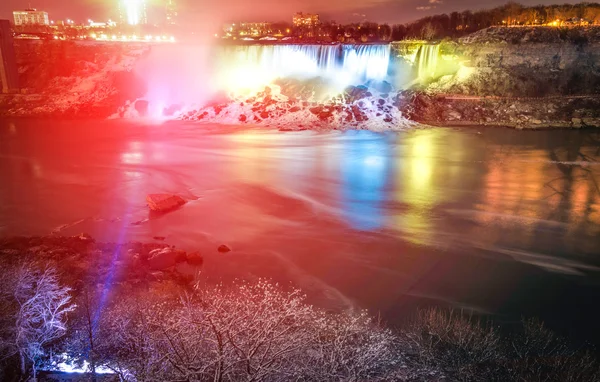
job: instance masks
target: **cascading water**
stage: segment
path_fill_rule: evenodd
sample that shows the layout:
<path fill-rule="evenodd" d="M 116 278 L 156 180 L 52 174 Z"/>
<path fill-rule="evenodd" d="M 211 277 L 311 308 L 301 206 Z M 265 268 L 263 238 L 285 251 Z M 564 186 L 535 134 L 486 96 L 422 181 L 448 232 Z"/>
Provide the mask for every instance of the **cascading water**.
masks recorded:
<path fill-rule="evenodd" d="M 390 45 L 253 45 L 251 46 L 231 46 L 219 47 L 217 55 L 218 59 L 215 68 L 219 81 L 228 89 L 238 89 L 258 87 L 266 85 L 276 78 L 290 78 L 303 79 L 319 77 L 337 87 L 360 84 L 370 80 L 386 80 L 390 59 Z"/>
<path fill-rule="evenodd" d="M 390 59 L 390 45 L 343 45 L 344 54 L 343 57 L 342 71 L 349 74 L 353 80 L 385 80 L 388 74 L 388 70 Z"/>
<path fill-rule="evenodd" d="M 425 44 L 420 46 L 416 56 L 416 61 L 415 61 L 418 71 L 418 79 L 421 81 L 426 81 L 430 80 L 435 77 L 438 61 L 440 49 L 440 44 Z"/>
<path fill-rule="evenodd" d="M 170 52 L 168 64 L 161 64 L 159 70 L 145 70 L 154 85 L 145 100 L 153 116 L 209 121 L 221 123 L 258 123 L 299 128 L 306 125 L 341 126 L 352 126 L 372 129 L 401 128 L 410 124 L 403 116 L 396 104 L 397 100 L 390 83 L 395 83 L 390 76 L 391 45 L 381 45 L 335 44 L 331 45 L 277 44 L 273 45 L 224 45 L 205 47 L 201 59 L 195 54 L 197 46 L 180 46 L 181 52 Z M 184 92 L 175 93 L 172 88 L 188 85 L 203 92 L 196 100 L 169 97 L 173 94 L 189 95 Z M 157 47 L 148 58 L 147 66 L 154 69 L 154 63 L 161 63 L 162 47 Z M 192 68 L 182 67 L 181 61 L 189 62 Z"/>

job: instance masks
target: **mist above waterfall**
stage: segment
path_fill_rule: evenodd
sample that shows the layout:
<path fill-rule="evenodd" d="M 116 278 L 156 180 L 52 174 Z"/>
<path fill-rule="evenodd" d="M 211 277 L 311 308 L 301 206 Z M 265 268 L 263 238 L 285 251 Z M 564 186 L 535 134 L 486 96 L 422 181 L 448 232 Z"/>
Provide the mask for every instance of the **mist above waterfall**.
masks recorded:
<path fill-rule="evenodd" d="M 185 45 L 153 46 L 147 57 L 140 62 L 135 71 L 146 82 L 148 90 L 145 98 L 149 101 L 151 109 L 155 111 L 172 104 L 202 105 L 219 94 L 244 93 L 251 93 L 262 89 L 277 79 L 286 78 L 305 80 L 320 78 L 325 89 L 324 93 L 337 94 L 347 86 L 364 84 L 370 81 L 380 81 L 389 80 L 390 62 L 390 45 L 343 45 L 257 45 L 235 46 Z"/>
<path fill-rule="evenodd" d="M 374 98 L 372 102 L 393 105 L 391 90 L 398 90 L 411 78 L 418 79 L 433 76 L 440 47 L 433 45 L 424 45 L 419 48 L 412 64 L 401 64 L 392 53 L 391 44 L 362 45 L 358 44 L 336 44 L 320 45 L 316 44 L 228 45 L 178 45 L 153 46 L 150 52 L 137 66 L 136 73 L 147 83 L 147 93 L 144 98 L 148 106 L 147 114 L 156 117 L 168 117 L 219 105 L 216 110 L 223 110 L 225 105 L 251 99 L 268 87 L 274 89 L 284 81 L 293 81 L 293 86 L 284 86 L 285 100 L 277 100 L 291 105 L 297 103 L 307 108 L 306 101 L 313 106 L 317 103 L 327 106 L 337 102 L 350 86 L 360 86 L 370 90 L 364 94 L 382 94 L 381 100 Z M 400 116 L 392 117 L 389 112 L 383 113 L 375 108 L 372 115 L 385 120 L 397 120 Z M 249 113 L 239 110 L 228 114 L 232 120 Z M 361 102 L 360 107 L 368 114 L 370 109 L 363 106 L 369 102 Z M 217 119 L 224 118 L 223 114 L 210 112 Z M 266 102 L 272 102 L 268 96 Z M 259 107 L 250 105 L 250 109 Z"/>

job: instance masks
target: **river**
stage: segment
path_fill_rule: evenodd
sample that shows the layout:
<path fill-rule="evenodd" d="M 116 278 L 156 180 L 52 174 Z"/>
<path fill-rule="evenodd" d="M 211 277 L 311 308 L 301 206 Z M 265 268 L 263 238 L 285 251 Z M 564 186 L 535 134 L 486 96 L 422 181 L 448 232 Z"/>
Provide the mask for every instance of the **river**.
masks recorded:
<path fill-rule="evenodd" d="M 0 125 L 0 236 L 89 233 L 100 241 L 153 241 L 156 236 L 166 237 L 165 242 L 187 250 L 199 250 L 207 257 L 204 273 L 221 277 L 269 277 L 283 283 L 291 282 L 303 288 L 316 304 L 363 307 L 395 324 L 418 306 L 441 305 L 477 312 L 511 324 L 524 316 L 537 316 L 562 333 L 600 343 L 600 315 L 596 306 L 600 292 L 600 134 L 596 131 L 519 131 L 503 129 L 416 128 L 391 134 L 362 131 L 294 132 L 173 122 L 163 124 L 98 121 L 1 120 Z M 179 210 L 160 216 L 150 215 L 144 201 L 147 193 L 178 193 L 189 202 Z M 234 250 L 227 255 L 217 255 L 216 246 L 226 244 Z"/>

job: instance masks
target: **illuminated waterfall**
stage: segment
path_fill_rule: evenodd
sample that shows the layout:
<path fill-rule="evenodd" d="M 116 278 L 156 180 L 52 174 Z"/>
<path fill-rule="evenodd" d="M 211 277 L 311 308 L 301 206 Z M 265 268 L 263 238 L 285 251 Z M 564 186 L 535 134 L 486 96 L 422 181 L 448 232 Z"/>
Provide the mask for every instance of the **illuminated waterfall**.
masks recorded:
<path fill-rule="evenodd" d="M 353 79 L 374 80 L 384 80 L 387 76 L 390 57 L 390 45 L 358 45 L 354 46 L 344 46 L 343 72 L 350 74 Z"/>
<path fill-rule="evenodd" d="M 218 47 L 217 58 L 215 65 L 217 81 L 227 89 L 249 89 L 258 88 L 267 84 L 277 78 L 289 78 L 306 79 L 320 77 L 334 86 L 358 85 L 370 80 L 384 80 L 387 76 L 390 58 L 390 45 L 252 45 L 250 46 L 226 46 Z"/>
<path fill-rule="evenodd" d="M 423 44 L 419 49 L 417 53 L 415 63 L 417 67 L 418 71 L 418 76 L 419 80 L 424 81 L 431 80 L 435 75 L 438 62 L 440 48 L 440 44 Z"/>

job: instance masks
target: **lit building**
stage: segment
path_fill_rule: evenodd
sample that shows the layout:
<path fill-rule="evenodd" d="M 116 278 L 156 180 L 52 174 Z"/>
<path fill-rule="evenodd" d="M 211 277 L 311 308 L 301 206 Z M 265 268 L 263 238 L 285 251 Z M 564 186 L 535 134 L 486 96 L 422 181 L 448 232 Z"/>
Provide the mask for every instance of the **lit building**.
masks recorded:
<path fill-rule="evenodd" d="M 136 25 L 147 24 L 147 15 L 146 0 L 119 0 L 119 15 L 121 24 Z"/>
<path fill-rule="evenodd" d="M 237 36 L 241 36 L 258 37 L 267 35 L 272 33 L 272 24 L 267 22 L 243 22 L 239 23 L 230 23 L 223 25 L 223 36 L 228 37 Z"/>
<path fill-rule="evenodd" d="M 304 14 L 301 12 L 299 12 L 294 15 L 293 20 L 293 25 L 296 27 L 314 27 L 318 25 L 319 23 L 319 15 L 317 14 Z"/>
<path fill-rule="evenodd" d="M 176 8 L 175 2 L 172 0 L 167 0 L 166 9 L 166 24 L 168 25 L 172 25 L 176 24 L 176 19 L 178 14 Z"/>
<path fill-rule="evenodd" d="M 252 36 L 262 36 L 271 33 L 271 23 L 263 22 L 241 22 L 240 25 L 240 30 L 244 32 L 244 34 Z"/>
<path fill-rule="evenodd" d="M 15 25 L 49 25 L 48 13 L 43 11 L 39 11 L 30 8 L 23 11 L 13 11 L 14 21 Z"/>

